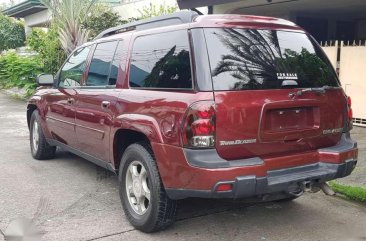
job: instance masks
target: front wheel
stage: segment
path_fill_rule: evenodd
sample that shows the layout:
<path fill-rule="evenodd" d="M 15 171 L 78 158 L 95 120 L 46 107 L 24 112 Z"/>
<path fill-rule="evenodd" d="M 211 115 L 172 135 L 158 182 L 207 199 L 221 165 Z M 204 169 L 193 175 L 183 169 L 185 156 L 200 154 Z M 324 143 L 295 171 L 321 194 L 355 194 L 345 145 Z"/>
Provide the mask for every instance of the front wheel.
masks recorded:
<path fill-rule="evenodd" d="M 55 155 L 56 147 L 54 146 L 50 146 L 47 142 L 42 130 L 40 123 L 40 118 L 39 114 L 37 110 L 35 110 L 32 114 L 30 122 L 30 143 L 31 151 L 33 158 L 39 160 L 52 159 Z"/>
<path fill-rule="evenodd" d="M 176 201 L 169 198 L 166 193 L 159 175 L 158 169 L 151 150 L 147 144 L 143 143 L 131 144 L 125 151 L 120 164 L 119 173 L 119 187 L 121 202 L 127 218 L 134 227 L 144 232 L 152 232 L 164 229 L 174 222 L 176 213 Z"/>

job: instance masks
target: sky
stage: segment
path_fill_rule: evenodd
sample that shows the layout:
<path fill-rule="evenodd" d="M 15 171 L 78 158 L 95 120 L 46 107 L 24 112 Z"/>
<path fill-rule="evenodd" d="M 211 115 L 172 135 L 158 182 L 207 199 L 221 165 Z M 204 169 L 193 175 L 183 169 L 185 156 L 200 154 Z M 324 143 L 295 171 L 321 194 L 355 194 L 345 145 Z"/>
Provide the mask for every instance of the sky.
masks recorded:
<path fill-rule="evenodd" d="M 0 0 L 0 4 L 5 4 L 3 3 L 9 4 L 12 2 L 9 0 Z M 25 0 L 14 0 L 15 5 L 16 4 L 23 1 Z"/>

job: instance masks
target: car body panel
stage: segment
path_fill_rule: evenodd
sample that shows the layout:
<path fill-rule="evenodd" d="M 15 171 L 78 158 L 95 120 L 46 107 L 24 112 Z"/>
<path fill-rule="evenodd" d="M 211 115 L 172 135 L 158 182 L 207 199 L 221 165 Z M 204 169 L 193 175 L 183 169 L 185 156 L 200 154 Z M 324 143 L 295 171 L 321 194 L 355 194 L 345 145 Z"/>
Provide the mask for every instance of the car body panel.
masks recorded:
<path fill-rule="evenodd" d="M 344 127 L 346 105 L 344 93 L 341 89 L 327 91 L 324 95 L 309 92 L 295 99 L 289 98 L 289 93 L 295 89 L 242 91 L 201 91 L 196 83 L 197 79 L 196 66 L 193 50 L 197 53 L 205 50 L 191 48 L 191 53 L 194 88 L 190 90 L 172 90 L 133 88 L 129 86 L 129 68 L 134 40 L 140 36 L 185 29 L 190 36 L 191 46 L 193 39 L 190 30 L 210 27 L 271 29 L 304 32 L 301 28 L 287 21 L 273 18 L 233 15 L 216 15 L 214 16 L 199 16 L 192 23 L 121 33 L 94 41 L 93 43 L 121 39 L 125 42 L 126 57 L 120 62 L 116 86 L 111 88 L 85 88 L 88 67 L 84 73 L 80 88 L 68 89 L 57 88 L 39 89 L 31 99 L 29 103 L 37 106 L 43 119 L 42 126 L 48 139 L 53 139 L 82 152 L 84 157 L 91 156 L 103 161 L 117 170 L 120 156 L 116 155 L 119 147 L 114 145 L 116 133 L 121 130 L 129 130 L 141 133 L 147 137 L 152 147 L 163 183 L 166 188 L 180 189 L 211 190 L 219 181 L 231 181 L 240 176 L 266 177 L 268 171 L 323 162 L 327 163 L 342 164 L 348 159 L 357 159 L 357 148 L 354 144 L 341 152 L 327 151 L 323 148 L 335 146 L 341 141 L 342 132 L 323 133 L 324 130 L 332 130 Z M 263 159 L 263 165 L 212 169 L 193 166 L 188 161 L 183 148 L 181 138 L 187 109 L 196 101 L 214 101 L 217 115 L 216 126 L 216 145 L 217 155 L 226 161 L 233 161 L 253 157 Z M 305 110 L 299 117 L 292 113 L 288 113 L 286 118 L 279 120 L 275 115 L 279 110 L 299 108 Z M 219 145 L 221 141 L 252 140 L 256 143 L 245 142 L 240 145 Z M 102 101 L 110 101 L 108 108 L 101 108 Z M 66 101 L 72 97 L 76 102 L 73 106 Z M 298 121 L 302 126 L 294 128 Z M 208 78 L 208 71 L 202 78 Z M 88 56 L 88 65 L 92 56 Z M 305 119 L 310 115 L 312 119 Z M 199 46 L 204 46 L 202 41 Z"/>
<path fill-rule="evenodd" d="M 77 89 L 56 89 L 44 96 L 43 100 L 45 104 L 45 116 L 47 125 L 53 137 L 54 138 L 63 143 L 71 146 L 76 148 L 75 124 L 75 109 L 74 102 L 76 98 L 77 94 Z"/>

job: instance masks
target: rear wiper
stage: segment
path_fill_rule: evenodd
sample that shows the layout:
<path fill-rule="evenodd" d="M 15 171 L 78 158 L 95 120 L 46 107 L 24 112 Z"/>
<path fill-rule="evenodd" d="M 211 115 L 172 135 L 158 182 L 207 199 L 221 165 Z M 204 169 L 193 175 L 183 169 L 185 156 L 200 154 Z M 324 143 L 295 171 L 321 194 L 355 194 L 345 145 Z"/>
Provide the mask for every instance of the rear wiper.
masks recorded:
<path fill-rule="evenodd" d="M 333 87 L 325 85 L 326 86 L 314 88 L 307 88 L 293 92 L 289 93 L 289 97 L 293 99 L 297 97 L 298 96 L 300 96 L 307 92 L 316 92 L 314 93 L 321 95 L 319 94 L 323 94 L 327 91 L 326 90 L 337 88 L 335 87 Z"/>

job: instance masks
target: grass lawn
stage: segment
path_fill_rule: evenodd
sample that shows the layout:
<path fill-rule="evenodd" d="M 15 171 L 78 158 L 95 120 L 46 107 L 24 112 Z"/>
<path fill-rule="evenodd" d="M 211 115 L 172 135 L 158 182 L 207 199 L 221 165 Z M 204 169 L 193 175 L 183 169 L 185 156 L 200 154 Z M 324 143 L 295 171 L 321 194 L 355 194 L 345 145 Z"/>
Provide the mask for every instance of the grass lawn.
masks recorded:
<path fill-rule="evenodd" d="M 366 188 L 360 187 L 349 186 L 340 184 L 335 182 L 336 181 L 331 181 L 329 184 L 335 192 L 343 195 L 349 198 L 350 199 L 361 202 L 365 202 L 366 204 Z"/>

